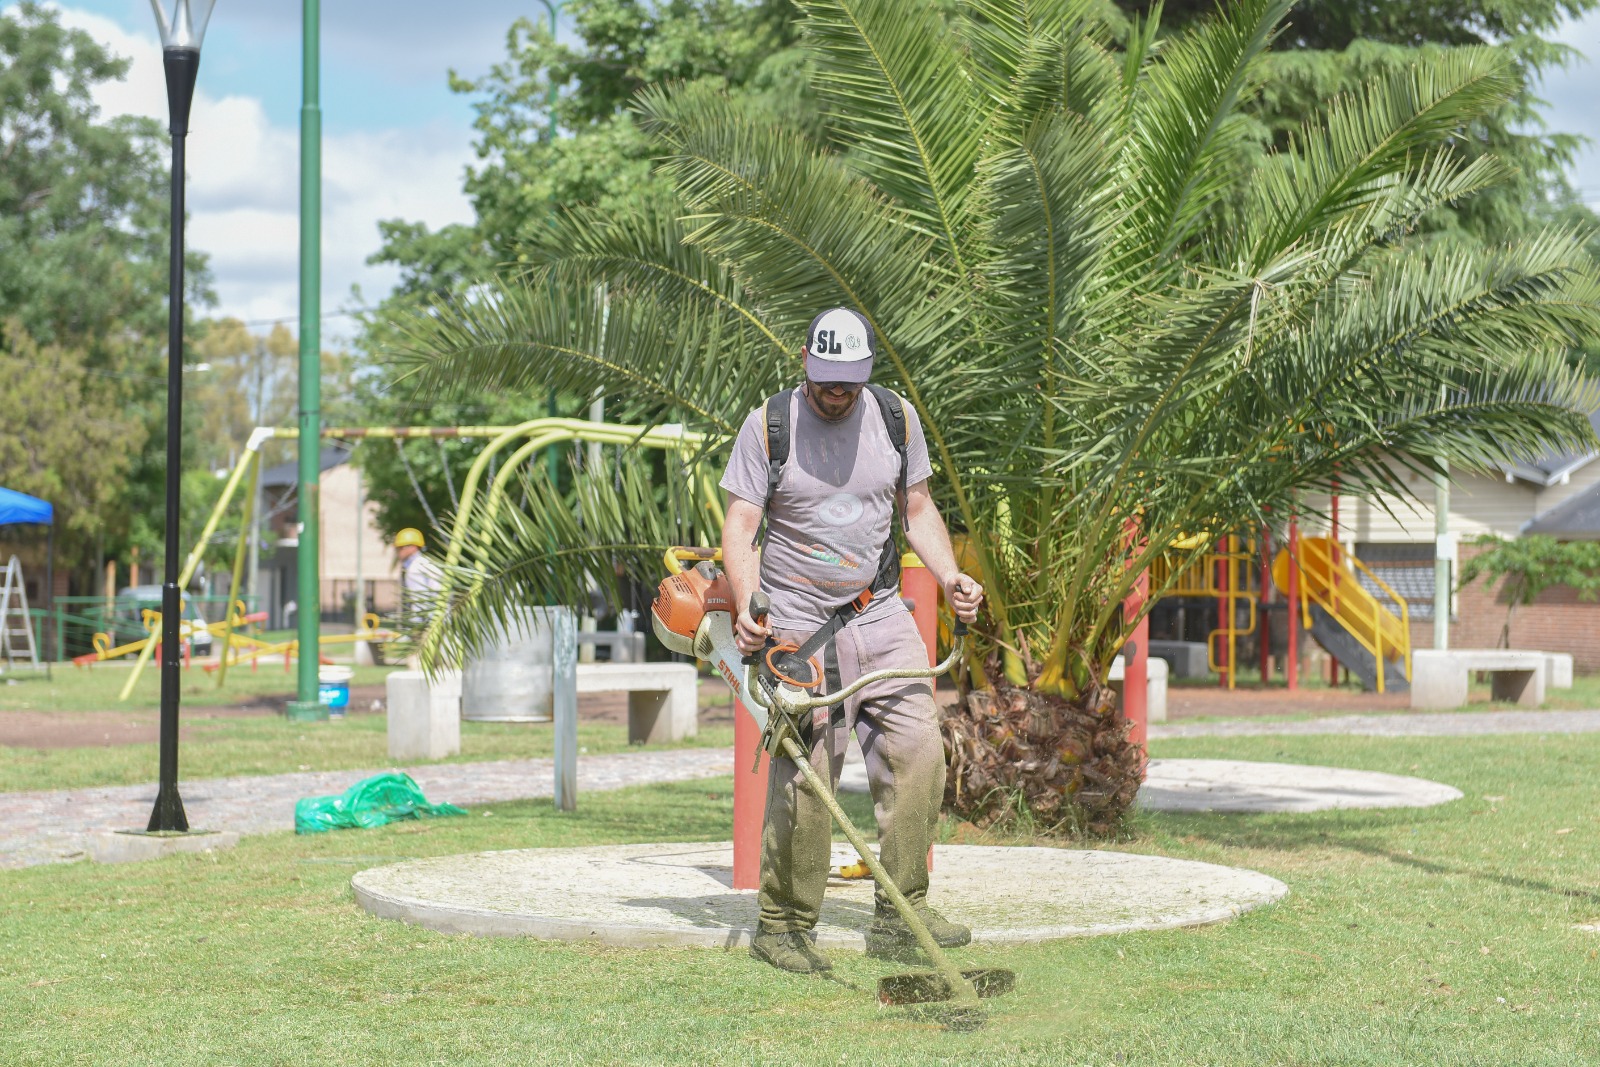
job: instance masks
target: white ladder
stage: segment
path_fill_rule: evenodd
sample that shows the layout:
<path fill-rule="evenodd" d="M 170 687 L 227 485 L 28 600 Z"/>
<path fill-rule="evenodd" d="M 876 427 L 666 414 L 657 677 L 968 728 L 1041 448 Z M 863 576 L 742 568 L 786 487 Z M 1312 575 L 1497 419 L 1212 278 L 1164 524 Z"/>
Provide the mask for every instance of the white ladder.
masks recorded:
<path fill-rule="evenodd" d="M 20 560 L 13 554 L 5 567 L 3 581 L 0 585 L 0 656 L 4 657 L 7 668 L 14 668 L 18 662 L 25 660 L 36 670 L 41 667 L 30 616 Z"/>

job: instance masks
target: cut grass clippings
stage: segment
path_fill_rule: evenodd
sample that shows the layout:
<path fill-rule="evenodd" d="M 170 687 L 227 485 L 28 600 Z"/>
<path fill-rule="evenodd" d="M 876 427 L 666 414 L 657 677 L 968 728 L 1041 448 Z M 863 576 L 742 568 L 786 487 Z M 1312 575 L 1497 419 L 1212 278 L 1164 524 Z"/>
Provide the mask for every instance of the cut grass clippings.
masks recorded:
<path fill-rule="evenodd" d="M 726 779 L 584 795 L 577 813 L 556 813 L 547 801 L 495 805 L 458 818 L 302 838 L 284 834 L 247 838 L 235 851 L 117 867 L 74 864 L 0 873 L 0 1061 L 9 1064 L 163 1064 L 895 1063 L 1211 1065 L 1575 1065 L 1600 1061 L 1596 1032 L 1599 935 L 1573 928 L 1600 920 L 1600 736 L 1429 739 L 1317 737 L 1160 741 L 1155 755 L 1316 763 L 1423 776 L 1461 787 L 1466 799 L 1432 809 L 1280 815 L 1137 815 L 1132 838 L 1109 847 L 1255 868 L 1287 882 L 1289 898 L 1217 927 L 960 951 L 961 961 L 1016 969 L 1018 991 L 989 1005 L 994 1016 L 982 1032 L 952 1035 L 872 1000 L 876 977 L 903 968 L 839 952 L 833 979 L 789 977 L 757 963 L 741 950 L 651 949 L 443 935 L 367 916 L 352 900 L 348 880 L 357 869 L 394 860 L 484 849 L 727 838 L 732 809 Z M 865 798 L 849 797 L 853 813 L 871 826 Z M 945 837 L 1000 841 L 946 825 Z"/>

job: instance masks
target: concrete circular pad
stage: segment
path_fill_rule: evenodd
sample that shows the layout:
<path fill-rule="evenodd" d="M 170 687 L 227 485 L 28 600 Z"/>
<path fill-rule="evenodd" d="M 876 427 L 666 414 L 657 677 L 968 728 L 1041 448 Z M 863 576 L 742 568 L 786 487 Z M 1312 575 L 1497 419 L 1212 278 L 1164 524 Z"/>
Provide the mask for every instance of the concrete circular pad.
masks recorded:
<path fill-rule="evenodd" d="M 1145 809 L 1170 812 L 1214 812 L 1223 813 L 1306 812 L 1339 809 L 1428 807 L 1459 799 L 1464 794 L 1451 786 L 1415 777 L 1329 767 L 1210 759 L 1150 760 L 1146 782 L 1139 791 L 1138 804 Z"/>
<path fill-rule="evenodd" d="M 362 871 L 351 880 L 356 898 L 371 913 L 444 932 L 595 941 L 613 944 L 730 947 L 747 942 L 756 916 L 755 892 L 731 890 L 732 844 L 695 843 L 501 851 L 421 859 Z M 972 925 L 976 942 L 1008 943 L 1192 926 L 1224 921 L 1285 896 L 1286 885 L 1259 873 L 1192 861 L 1119 853 L 1045 847 L 936 846 L 930 902 L 951 919 Z M 817 933 L 820 946 L 860 950 L 873 912 L 871 879 L 846 881 L 831 879 Z M 855 861 L 849 846 L 835 846 L 833 865 Z"/>
<path fill-rule="evenodd" d="M 1464 794 L 1450 786 L 1414 777 L 1318 766 L 1207 759 L 1158 759 L 1149 762 L 1147 777 L 1138 794 L 1138 805 L 1148 810 L 1175 812 L 1257 813 L 1276 812 L 1308 812 L 1340 808 L 1388 808 L 1433 806 L 1458 799 Z M 869 790 L 865 763 L 846 760 L 840 777 L 839 791 L 866 794 Z"/>

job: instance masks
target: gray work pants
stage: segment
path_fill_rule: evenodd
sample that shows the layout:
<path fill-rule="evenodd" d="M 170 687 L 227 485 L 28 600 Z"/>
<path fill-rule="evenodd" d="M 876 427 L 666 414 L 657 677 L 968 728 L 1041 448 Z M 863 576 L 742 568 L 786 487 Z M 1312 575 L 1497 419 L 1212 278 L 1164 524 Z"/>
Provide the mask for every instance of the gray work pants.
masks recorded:
<path fill-rule="evenodd" d="M 854 731 L 864 754 L 880 836 L 879 856 L 889 875 L 914 906 L 924 901 L 928 886 L 927 854 L 934 835 L 944 789 L 945 763 L 930 679 L 880 681 L 846 700 L 844 708 L 818 709 L 812 723 L 810 761 L 820 777 L 836 790 L 850 733 Z M 771 762 L 763 838 L 759 900 L 761 928 L 771 932 L 812 929 L 817 921 L 829 873 L 832 832 L 831 817 L 790 759 L 774 757 Z M 878 620 L 849 624 L 833 640 L 840 683 L 846 686 L 867 672 L 892 667 L 927 667 L 927 651 L 909 613 L 900 610 Z M 802 643 L 809 634 L 778 631 L 778 640 Z M 880 890 L 876 896 L 880 908 L 890 906 Z"/>

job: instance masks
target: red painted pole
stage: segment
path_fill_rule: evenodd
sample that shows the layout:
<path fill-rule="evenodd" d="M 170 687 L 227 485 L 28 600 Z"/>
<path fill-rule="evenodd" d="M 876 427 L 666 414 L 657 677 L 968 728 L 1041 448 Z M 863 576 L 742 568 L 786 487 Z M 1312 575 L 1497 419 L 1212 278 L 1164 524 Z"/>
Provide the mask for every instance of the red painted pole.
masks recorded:
<path fill-rule="evenodd" d="M 915 553 L 907 552 L 901 558 L 901 597 L 911 601 L 913 618 L 926 649 L 930 668 L 938 662 L 937 633 L 938 606 L 940 590 L 933 576 Z M 930 844 L 928 856 L 928 870 L 933 870 L 933 849 Z M 937 679 L 933 679 L 931 684 L 937 697 Z"/>
<path fill-rule="evenodd" d="M 1292 692 L 1298 689 L 1298 639 L 1300 620 L 1300 585 L 1298 524 L 1296 519 L 1292 519 L 1289 526 L 1287 612 L 1288 616 L 1285 666 L 1287 689 Z"/>
<path fill-rule="evenodd" d="M 1130 723 L 1129 741 L 1140 748 L 1141 778 L 1147 761 L 1149 617 L 1145 614 L 1136 625 L 1124 650 L 1123 708 L 1125 716 Z M 1125 619 L 1131 620 L 1142 611 L 1149 594 L 1149 576 L 1147 569 L 1140 574 L 1133 591 L 1124 601 Z"/>
<path fill-rule="evenodd" d="M 1264 689 L 1269 683 L 1271 667 L 1270 626 L 1267 621 L 1269 617 L 1266 613 L 1258 611 L 1257 639 L 1259 652 L 1261 685 Z M 1258 609 L 1266 603 L 1271 586 L 1270 568 L 1271 552 L 1271 540 L 1270 531 L 1264 527 L 1259 540 L 1260 566 L 1258 597 Z"/>
<path fill-rule="evenodd" d="M 759 888 L 761 844 L 767 789 L 769 755 L 761 753 L 758 767 L 753 772 L 754 756 L 760 744 L 760 733 L 754 720 L 741 702 L 735 700 L 733 855 L 732 889 L 754 889 Z"/>
<path fill-rule="evenodd" d="M 1228 686 L 1227 644 L 1225 635 L 1221 633 L 1229 624 L 1226 620 L 1227 612 L 1227 597 L 1219 595 L 1216 601 L 1217 634 L 1214 639 L 1218 642 L 1215 658 L 1219 668 L 1219 683 L 1223 688 Z M 1227 538 L 1216 542 L 1218 554 L 1214 569 L 1214 583 L 1219 592 L 1226 591 L 1226 566 Z"/>
<path fill-rule="evenodd" d="M 901 561 L 901 596 L 913 602 L 913 617 L 928 653 L 928 667 L 938 663 L 937 650 L 937 611 L 940 590 L 935 579 L 916 554 L 907 552 L 903 555 Z"/>
<path fill-rule="evenodd" d="M 1339 535 L 1339 497 L 1336 491 L 1330 497 L 1330 571 L 1329 576 L 1330 597 L 1336 616 L 1338 611 L 1340 568 Z M 1338 687 L 1339 664 L 1337 658 L 1330 655 L 1329 662 L 1329 687 Z M 1337 490 L 1337 479 L 1333 485 Z"/>

